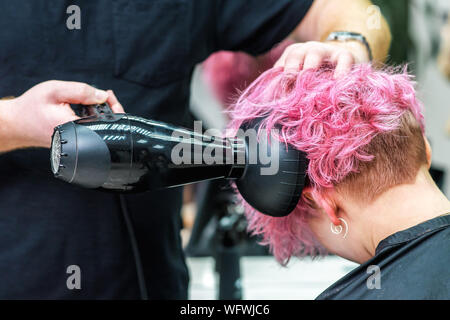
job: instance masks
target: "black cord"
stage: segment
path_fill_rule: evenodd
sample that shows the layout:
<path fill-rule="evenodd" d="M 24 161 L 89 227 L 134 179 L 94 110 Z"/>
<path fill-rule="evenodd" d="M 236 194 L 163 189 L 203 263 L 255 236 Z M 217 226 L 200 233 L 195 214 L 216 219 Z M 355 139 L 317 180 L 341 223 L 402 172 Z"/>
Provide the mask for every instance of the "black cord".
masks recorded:
<path fill-rule="evenodd" d="M 136 265 L 136 269 L 141 298 L 143 300 L 148 300 L 148 293 L 146 285 L 145 278 L 141 261 L 140 256 L 139 250 L 136 239 L 134 230 L 128 210 L 125 198 L 123 195 L 119 195 L 121 208 L 122 210 L 125 222 L 128 232 Z"/>

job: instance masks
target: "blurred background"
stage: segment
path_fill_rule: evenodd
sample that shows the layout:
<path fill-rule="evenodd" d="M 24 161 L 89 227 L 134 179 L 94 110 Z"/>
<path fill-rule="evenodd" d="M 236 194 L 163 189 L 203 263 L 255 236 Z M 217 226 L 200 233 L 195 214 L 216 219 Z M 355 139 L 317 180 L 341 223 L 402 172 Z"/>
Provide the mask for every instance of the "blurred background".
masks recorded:
<path fill-rule="evenodd" d="M 266 248 L 258 245 L 258 239 L 247 234 L 242 209 L 234 204 L 232 191 L 228 185 L 214 181 L 185 187 L 183 213 L 184 228 L 182 234 L 191 278 L 189 299 L 313 299 L 329 286 L 358 265 L 335 256 L 329 256 L 319 259 L 292 259 L 287 268 L 278 265 Z M 379 8 L 391 26 L 392 42 L 387 63 L 395 65 L 407 63 L 409 71 L 416 76 L 419 95 L 425 107 L 427 134 L 433 149 L 433 165 L 431 171 L 436 182 L 446 195 L 450 195 L 450 0 L 372 0 Z M 288 43 L 286 41 L 266 55 L 254 58 L 242 53 L 218 53 L 196 68 L 192 86 L 191 109 L 193 119 L 202 120 L 204 129 L 225 127 L 228 119 L 223 112 L 234 97 L 263 71 L 271 66 Z"/>

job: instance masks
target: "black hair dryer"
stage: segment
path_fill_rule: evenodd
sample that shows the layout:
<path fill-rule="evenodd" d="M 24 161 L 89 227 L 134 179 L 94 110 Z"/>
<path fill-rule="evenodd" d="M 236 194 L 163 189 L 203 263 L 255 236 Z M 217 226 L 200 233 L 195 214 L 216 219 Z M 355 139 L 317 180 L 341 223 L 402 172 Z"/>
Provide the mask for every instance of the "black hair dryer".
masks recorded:
<path fill-rule="evenodd" d="M 90 116 L 57 126 L 52 137 L 51 154 L 51 168 L 56 178 L 84 187 L 119 192 L 140 192 L 183 185 L 204 180 L 222 178 L 234 180 L 239 191 L 246 201 L 257 210 L 267 215 L 279 217 L 288 215 L 295 207 L 298 202 L 305 183 L 307 160 L 304 153 L 284 144 L 279 144 L 278 140 L 262 135 L 252 143 L 250 137 L 221 138 L 204 135 L 200 133 L 171 125 L 126 114 L 114 114 L 107 105 L 90 106 Z M 274 172 L 263 173 L 265 168 L 268 172 L 273 164 L 262 160 L 259 154 L 262 147 L 278 164 Z M 248 123 L 245 129 L 258 128 L 258 122 Z M 277 151 L 277 157 L 273 158 L 275 147 Z"/>

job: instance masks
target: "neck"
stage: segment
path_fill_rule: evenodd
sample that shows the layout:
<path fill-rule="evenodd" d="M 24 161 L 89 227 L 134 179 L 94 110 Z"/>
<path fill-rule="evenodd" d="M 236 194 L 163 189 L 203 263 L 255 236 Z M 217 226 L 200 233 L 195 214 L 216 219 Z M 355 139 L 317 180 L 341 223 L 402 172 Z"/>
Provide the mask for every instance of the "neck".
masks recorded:
<path fill-rule="evenodd" d="M 365 249 L 370 256 L 374 256 L 376 248 L 380 241 L 397 232 L 404 230 L 431 219 L 450 212 L 450 202 L 438 188 L 429 174 L 427 168 L 422 168 L 419 172 L 414 183 L 396 186 L 381 194 L 375 201 L 363 207 L 353 208 L 353 216 L 360 217 L 357 221 L 353 221 L 354 227 L 361 231 L 360 236 Z"/>

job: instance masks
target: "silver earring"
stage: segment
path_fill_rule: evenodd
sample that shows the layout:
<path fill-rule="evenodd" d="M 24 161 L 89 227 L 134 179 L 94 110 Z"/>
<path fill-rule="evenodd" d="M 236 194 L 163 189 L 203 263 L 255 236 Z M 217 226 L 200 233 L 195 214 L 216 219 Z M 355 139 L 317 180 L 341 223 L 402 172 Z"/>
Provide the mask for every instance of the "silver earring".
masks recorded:
<path fill-rule="evenodd" d="M 331 224 L 331 232 L 335 234 L 340 234 L 342 233 L 344 228 L 343 228 L 342 224 L 337 226 L 332 223 Z M 339 218 L 343 223 L 345 227 L 345 231 L 343 237 L 345 239 L 348 232 L 348 225 L 346 221 L 342 218 Z"/>

